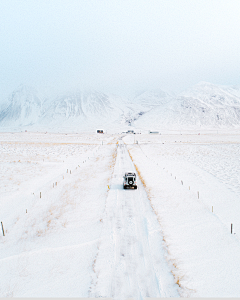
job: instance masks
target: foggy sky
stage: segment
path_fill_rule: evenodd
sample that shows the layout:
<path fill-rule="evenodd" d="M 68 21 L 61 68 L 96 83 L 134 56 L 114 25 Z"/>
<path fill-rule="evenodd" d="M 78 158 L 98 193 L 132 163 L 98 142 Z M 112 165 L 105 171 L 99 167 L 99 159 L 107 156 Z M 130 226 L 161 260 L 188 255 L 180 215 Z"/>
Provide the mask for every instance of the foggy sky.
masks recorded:
<path fill-rule="evenodd" d="M 240 0 L 234 0 L 106 0 L 0 0 L 0 95 L 6 95 L 22 84 L 30 85 L 41 89 L 48 88 L 58 91 L 90 88 L 120 94 L 128 93 L 146 89 L 155 89 L 159 88 L 168 91 L 179 92 L 201 81 L 205 81 L 217 84 L 234 85 L 240 85 Z"/>

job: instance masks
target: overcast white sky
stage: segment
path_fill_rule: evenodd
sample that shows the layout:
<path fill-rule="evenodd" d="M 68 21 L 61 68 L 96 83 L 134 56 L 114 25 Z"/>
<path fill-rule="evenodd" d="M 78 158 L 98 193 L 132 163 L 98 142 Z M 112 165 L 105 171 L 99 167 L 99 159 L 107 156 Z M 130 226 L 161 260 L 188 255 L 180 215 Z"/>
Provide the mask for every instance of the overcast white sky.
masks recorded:
<path fill-rule="evenodd" d="M 217 84 L 240 85 L 240 0 L 97 0 L 0 0 L 0 94 L 10 93 L 21 84 L 31 85 L 38 88 L 51 87 L 57 90 L 91 88 L 106 91 L 115 92 L 119 94 L 139 90 L 159 88 L 168 91 L 179 92 L 201 81 L 206 81 Z"/>

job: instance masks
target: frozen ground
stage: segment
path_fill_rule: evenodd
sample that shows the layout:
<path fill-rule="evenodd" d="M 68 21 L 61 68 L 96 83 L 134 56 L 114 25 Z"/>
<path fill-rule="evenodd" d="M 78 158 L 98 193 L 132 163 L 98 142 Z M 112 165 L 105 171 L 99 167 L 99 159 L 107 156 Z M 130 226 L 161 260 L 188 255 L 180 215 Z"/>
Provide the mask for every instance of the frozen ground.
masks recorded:
<path fill-rule="evenodd" d="M 122 141 L 120 135 L 25 133 L 0 133 L 0 190 L 1 194 L 0 209 L 0 220 L 4 225 L 5 236 L 0 235 L 0 297 L 111 297 L 115 298 L 168 297 L 239 297 L 240 230 L 239 213 L 240 215 L 239 152 L 240 137 L 236 132 L 206 133 L 199 135 L 182 133 L 155 135 L 140 134 L 125 136 Z M 135 171 L 135 165 L 138 172 L 138 190 L 122 190 L 122 177 L 125 171 Z M 234 233 L 230 233 L 232 223 Z"/>
<path fill-rule="evenodd" d="M 109 184 L 110 184 L 116 146 L 116 139 L 112 137 L 105 137 L 104 141 L 97 136 L 92 138 L 87 136 L 38 134 L 24 133 L 20 134 L 7 134 L 1 135 L 1 199 L 0 219 L 4 226 L 5 236 L 0 238 L 1 248 L 1 271 L 0 290 L 1 296 L 30 297 L 52 297 L 88 296 L 93 274 L 93 264 L 98 246 L 101 228 L 101 220 L 103 213 Z"/>
<path fill-rule="evenodd" d="M 156 211 L 163 233 L 163 237 L 166 243 L 168 251 L 167 257 L 175 267 L 173 273 L 180 287 L 180 296 L 211 297 L 239 297 L 240 293 L 239 281 L 240 275 L 239 265 L 240 259 L 240 223 L 239 219 L 240 211 L 239 192 L 240 184 L 239 166 L 240 136 L 236 134 L 224 134 L 214 135 L 206 133 L 202 135 L 193 134 L 183 135 L 149 135 L 127 136 L 124 140 L 128 145 L 133 160 L 138 169 L 146 188 L 152 207 Z M 231 235 L 231 224 L 233 224 L 233 232 Z"/>

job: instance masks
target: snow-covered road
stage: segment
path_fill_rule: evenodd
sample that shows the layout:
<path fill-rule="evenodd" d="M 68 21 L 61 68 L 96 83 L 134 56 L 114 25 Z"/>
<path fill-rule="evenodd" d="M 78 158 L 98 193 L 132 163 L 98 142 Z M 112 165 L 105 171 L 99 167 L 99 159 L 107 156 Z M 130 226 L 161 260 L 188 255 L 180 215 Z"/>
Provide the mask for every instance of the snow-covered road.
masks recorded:
<path fill-rule="evenodd" d="M 93 279 L 90 296 L 93 297 L 118 297 L 122 298 L 131 297 L 178 297 L 177 286 L 174 282 L 173 276 L 165 258 L 165 251 L 163 247 L 163 240 L 161 234 L 161 229 L 156 216 L 150 205 L 147 195 L 141 182 L 138 178 L 138 190 L 130 189 L 124 190 L 121 183 L 125 172 L 136 172 L 134 165 L 131 160 L 125 145 L 121 142 L 118 147 L 116 163 L 110 188 L 106 204 L 105 213 L 102 221 L 103 225 L 99 250 L 93 267 L 96 275 Z"/>
<path fill-rule="evenodd" d="M 240 211 L 239 198 L 239 173 L 238 168 L 240 135 L 174 135 L 127 135 L 121 141 L 121 135 L 17 133 L 0 134 L 0 220 L 4 226 L 5 236 L 0 235 L 0 297 L 111 297 L 115 298 L 176 297 L 240 297 L 239 278 L 240 247 L 239 236 L 240 229 L 239 216 Z M 124 190 L 122 186 L 124 172 L 133 171 L 137 173 L 138 190 Z M 229 232 L 233 222 L 233 235 Z M 221 168 L 226 176 L 222 177 Z"/>

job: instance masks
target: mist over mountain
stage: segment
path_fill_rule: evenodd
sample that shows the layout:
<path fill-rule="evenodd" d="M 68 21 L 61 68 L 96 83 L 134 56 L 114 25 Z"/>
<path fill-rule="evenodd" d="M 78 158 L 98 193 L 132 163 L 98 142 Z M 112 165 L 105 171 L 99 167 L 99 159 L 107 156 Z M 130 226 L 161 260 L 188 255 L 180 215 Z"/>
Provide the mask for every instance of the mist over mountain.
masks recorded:
<path fill-rule="evenodd" d="M 173 96 L 161 90 L 145 91 L 130 99 L 96 91 L 79 91 L 64 93 L 54 98 L 48 97 L 44 94 L 39 93 L 36 89 L 22 85 L 14 91 L 0 108 L 0 125 L 1 131 L 12 130 L 46 130 L 58 132 L 65 131 L 93 131 L 99 128 L 106 130 L 110 130 L 121 131 L 129 129 L 129 125 L 133 128 L 151 130 L 169 129 L 224 128 L 236 128 L 240 127 L 240 89 L 237 87 L 220 86 L 205 82 L 201 82 L 177 96 Z"/>

